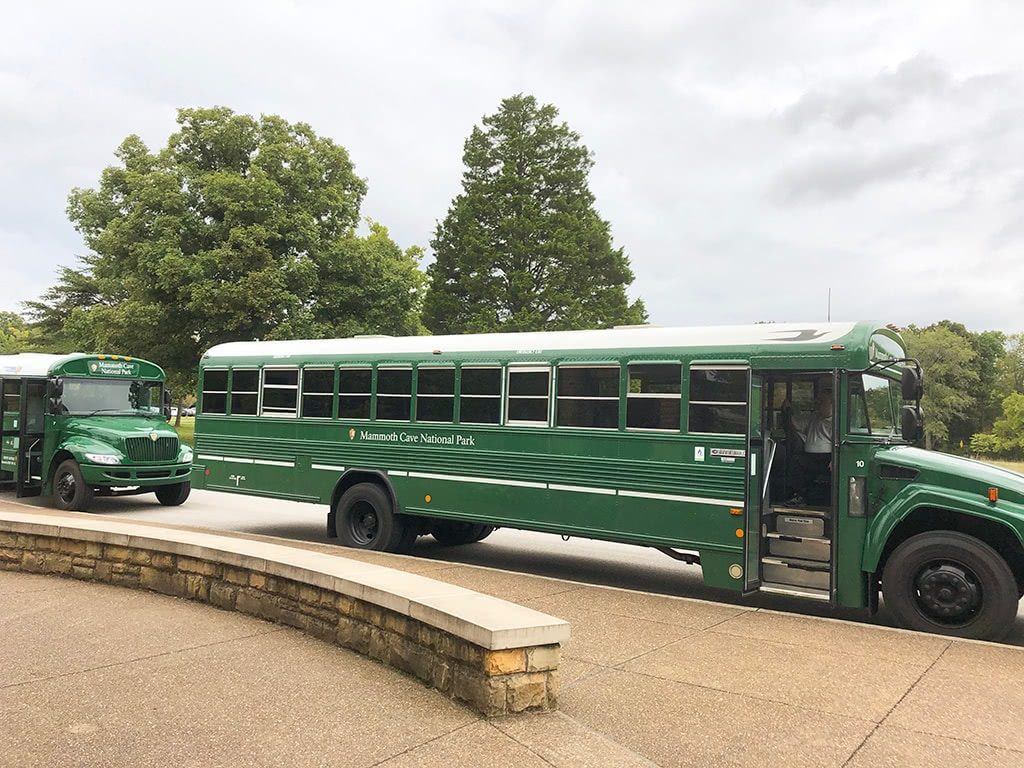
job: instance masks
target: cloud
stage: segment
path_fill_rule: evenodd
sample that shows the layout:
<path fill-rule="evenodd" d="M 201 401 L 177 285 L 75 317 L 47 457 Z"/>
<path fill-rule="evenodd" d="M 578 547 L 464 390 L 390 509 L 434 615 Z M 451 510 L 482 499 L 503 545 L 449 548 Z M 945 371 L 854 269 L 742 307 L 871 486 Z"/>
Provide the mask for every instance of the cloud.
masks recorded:
<path fill-rule="evenodd" d="M 851 151 L 832 151 L 820 153 L 802 160 L 783 172 L 776 178 L 772 192 L 773 199 L 782 203 L 804 203 L 810 201 L 833 201 L 851 197 L 870 185 L 905 179 L 909 176 L 922 177 L 935 167 L 936 162 L 948 149 L 938 144 L 916 144 L 870 153 Z"/>

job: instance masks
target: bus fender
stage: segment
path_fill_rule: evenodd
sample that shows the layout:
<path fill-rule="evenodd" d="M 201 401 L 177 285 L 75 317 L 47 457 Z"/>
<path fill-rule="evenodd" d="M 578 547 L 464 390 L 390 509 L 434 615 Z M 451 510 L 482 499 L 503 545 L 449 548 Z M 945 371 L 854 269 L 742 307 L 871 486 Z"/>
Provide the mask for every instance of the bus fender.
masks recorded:
<path fill-rule="evenodd" d="M 329 538 L 335 538 L 335 507 L 342 494 L 354 485 L 363 482 L 373 482 L 382 485 L 388 493 L 396 514 L 401 510 L 396 493 L 390 479 L 385 472 L 376 469 L 354 468 L 349 468 L 341 476 L 336 483 L 332 492 L 329 510 L 327 518 L 327 534 Z"/>
<path fill-rule="evenodd" d="M 924 508 L 947 510 L 951 512 L 984 519 L 1002 526 L 1015 537 L 1019 545 L 1024 546 L 1024 506 L 1001 500 L 993 504 L 977 494 L 938 486 L 915 484 L 904 488 L 878 510 L 871 520 L 865 539 L 862 564 L 863 570 L 868 573 L 876 572 L 889 539 L 900 523 L 916 510 Z"/>

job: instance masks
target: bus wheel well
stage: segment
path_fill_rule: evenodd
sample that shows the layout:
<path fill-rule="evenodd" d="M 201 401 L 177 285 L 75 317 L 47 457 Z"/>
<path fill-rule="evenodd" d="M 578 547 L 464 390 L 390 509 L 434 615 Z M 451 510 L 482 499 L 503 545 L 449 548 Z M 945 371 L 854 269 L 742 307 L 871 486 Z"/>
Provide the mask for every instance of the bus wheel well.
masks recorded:
<path fill-rule="evenodd" d="M 332 494 L 327 520 L 327 534 L 329 538 L 336 538 L 335 517 L 335 509 L 340 498 L 346 491 L 357 484 L 369 482 L 380 486 L 388 495 L 396 512 L 400 509 L 394 489 L 384 473 L 373 470 L 347 470 L 337 483 Z"/>
<path fill-rule="evenodd" d="M 899 545 L 914 535 L 931 531 L 942 530 L 956 531 L 975 537 L 992 547 L 1008 564 L 1017 582 L 1019 592 L 1024 592 L 1024 547 L 1012 530 L 1006 525 L 983 518 L 939 508 L 922 507 L 916 509 L 900 522 L 889 537 L 880 559 L 878 569 L 879 575 L 884 569 L 886 560 Z"/>
<path fill-rule="evenodd" d="M 74 455 L 64 448 L 55 453 L 47 470 L 46 475 L 51 481 L 56 470 L 65 460 L 74 459 Z"/>

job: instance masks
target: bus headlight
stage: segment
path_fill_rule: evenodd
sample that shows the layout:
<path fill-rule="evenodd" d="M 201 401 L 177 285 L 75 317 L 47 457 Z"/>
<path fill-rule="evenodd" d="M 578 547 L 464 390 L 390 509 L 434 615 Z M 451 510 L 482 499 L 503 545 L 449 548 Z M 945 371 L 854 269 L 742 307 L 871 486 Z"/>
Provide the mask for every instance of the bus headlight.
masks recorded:
<path fill-rule="evenodd" d="M 192 450 L 185 449 L 182 453 L 179 459 L 180 463 L 191 463 L 193 460 L 193 454 Z"/>
<path fill-rule="evenodd" d="M 121 458 L 118 456 L 110 454 L 105 454 L 85 453 L 84 455 L 87 460 L 95 464 L 114 465 L 121 463 Z"/>

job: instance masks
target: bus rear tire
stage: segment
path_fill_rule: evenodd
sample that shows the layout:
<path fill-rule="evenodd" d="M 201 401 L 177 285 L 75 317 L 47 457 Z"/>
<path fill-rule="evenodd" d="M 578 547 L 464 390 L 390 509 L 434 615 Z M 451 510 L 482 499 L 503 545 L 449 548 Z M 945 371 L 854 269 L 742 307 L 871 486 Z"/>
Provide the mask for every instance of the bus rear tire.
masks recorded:
<path fill-rule="evenodd" d="M 58 466 L 54 474 L 53 485 L 53 497 L 55 505 L 59 510 L 87 512 L 94 495 L 93 488 L 85 483 L 78 464 L 74 459 L 67 459 Z"/>
<path fill-rule="evenodd" d="M 336 536 L 342 545 L 353 548 L 396 553 L 408 553 L 412 548 L 419 530 L 396 513 L 389 495 L 381 486 L 374 483 L 365 482 L 354 485 L 343 493 L 336 505 L 334 518 Z"/>
<path fill-rule="evenodd" d="M 186 501 L 190 494 L 190 482 L 184 482 L 171 485 L 160 486 L 156 488 L 155 493 L 157 499 L 161 505 L 168 506 L 177 506 L 182 504 Z"/>
<path fill-rule="evenodd" d="M 905 628 L 964 638 L 998 640 L 1008 632 L 1015 619 L 1018 606 L 1018 588 L 1013 573 L 1005 561 L 991 546 L 971 536 L 951 531 L 939 531 L 916 535 L 899 545 L 889 557 L 885 565 L 882 580 L 883 596 L 899 625 Z"/>
<path fill-rule="evenodd" d="M 431 528 L 431 534 L 436 541 L 443 546 L 457 546 L 481 541 L 493 532 L 494 526 L 453 521 L 437 521 Z"/>

